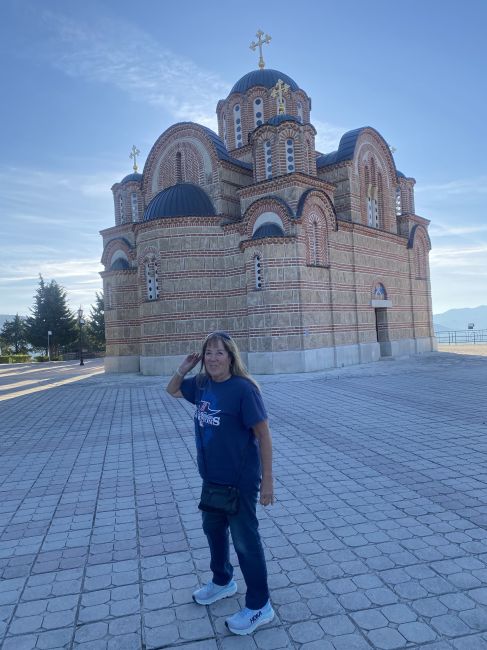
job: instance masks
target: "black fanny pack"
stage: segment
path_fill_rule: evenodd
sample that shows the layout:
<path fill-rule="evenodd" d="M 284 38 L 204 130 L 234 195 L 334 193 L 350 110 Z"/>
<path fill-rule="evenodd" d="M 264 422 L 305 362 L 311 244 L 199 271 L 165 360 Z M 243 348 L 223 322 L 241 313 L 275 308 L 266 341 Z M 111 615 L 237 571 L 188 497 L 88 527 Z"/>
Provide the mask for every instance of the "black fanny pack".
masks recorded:
<path fill-rule="evenodd" d="M 234 515 L 238 513 L 239 507 L 239 491 L 237 487 L 203 482 L 200 501 L 198 508 L 203 511 L 207 512 L 220 513 L 228 515 Z"/>

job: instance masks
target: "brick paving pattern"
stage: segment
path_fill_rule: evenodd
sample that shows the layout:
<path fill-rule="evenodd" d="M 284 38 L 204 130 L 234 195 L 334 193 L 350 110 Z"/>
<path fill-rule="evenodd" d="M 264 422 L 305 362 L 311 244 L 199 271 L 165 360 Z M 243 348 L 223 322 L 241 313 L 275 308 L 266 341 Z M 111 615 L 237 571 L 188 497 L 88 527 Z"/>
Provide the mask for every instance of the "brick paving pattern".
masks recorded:
<path fill-rule="evenodd" d="M 243 604 L 243 583 L 237 567 L 238 595 L 205 608 L 191 601 L 193 588 L 210 578 L 207 547 L 196 506 L 200 482 L 196 472 L 191 405 L 165 395 L 161 378 L 97 374 L 97 362 L 89 362 L 83 370 L 69 363 L 34 369 L 27 366 L 0 368 L 1 491 L 0 508 L 0 647 L 6 650 L 108 649 L 261 650 L 350 650 L 410 648 L 472 650 L 487 648 L 487 365 L 486 358 L 443 353 L 309 375 L 261 377 L 274 439 L 277 504 L 259 511 L 276 619 L 250 637 L 233 637 L 224 627 L 225 618 Z"/>

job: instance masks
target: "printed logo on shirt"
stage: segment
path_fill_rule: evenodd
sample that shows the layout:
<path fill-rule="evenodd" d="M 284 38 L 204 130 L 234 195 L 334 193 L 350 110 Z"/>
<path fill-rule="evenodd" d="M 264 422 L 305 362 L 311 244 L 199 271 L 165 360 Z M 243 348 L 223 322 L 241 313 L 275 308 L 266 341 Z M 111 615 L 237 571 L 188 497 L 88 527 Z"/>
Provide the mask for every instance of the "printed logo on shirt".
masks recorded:
<path fill-rule="evenodd" d="M 206 401 L 201 401 L 197 407 L 196 413 L 195 415 L 200 425 L 208 424 L 214 426 L 220 426 L 220 418 L 217 414 L 221 412 L 221 410 L 211 409 L 210 406 L 210 402 Z"/>

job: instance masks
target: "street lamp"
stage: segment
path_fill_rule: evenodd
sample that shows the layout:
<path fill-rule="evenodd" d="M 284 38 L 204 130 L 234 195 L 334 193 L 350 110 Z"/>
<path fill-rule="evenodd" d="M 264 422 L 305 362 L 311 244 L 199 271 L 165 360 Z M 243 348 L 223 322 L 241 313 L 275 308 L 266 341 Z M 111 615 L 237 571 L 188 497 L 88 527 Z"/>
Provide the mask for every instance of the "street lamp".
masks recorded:
<path fill-rule="evenodd" d="M 50 338 L 52 335 L 52 331 L 50 330 L 48 330 L 47 335 L 48 357 L 48 361 L 52 360 L 51 359 L 50 354 Z"/>
<path fill-rule="evenodd" d="M 82 327 L 85 323 L 84 319 L 83 318 L 83 311 L 81 305 L 78 311 L 79 335 L 79 339 L 80 359 L 80 366 L 84 365 L 83 357 L 82 338 Z"/>

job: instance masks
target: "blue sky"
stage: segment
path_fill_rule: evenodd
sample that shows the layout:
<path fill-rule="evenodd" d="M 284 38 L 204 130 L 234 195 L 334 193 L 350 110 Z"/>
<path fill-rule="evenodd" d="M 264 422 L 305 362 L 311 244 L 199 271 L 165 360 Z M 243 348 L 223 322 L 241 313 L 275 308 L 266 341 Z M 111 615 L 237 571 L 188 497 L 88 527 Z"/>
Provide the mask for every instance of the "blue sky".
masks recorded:
<path fill-rule="evenodd" d="M 397 169 L 416 179 L 416 213 L 430 220 L 432 294 L 435 313 L 451 308 L 487 304 L 487 166 L 486 162 L 487 50 L 485 44 L 487 1 L 467 0 L 461 4 L 448 0 L 410 0 L 404 4 L 381 0 L 325 0 L 296 3 L 247 1 L 238 3 L 187 0 L 184 4 L 147 0 L 83 0 L 3 0 L 0 36 L 2 102 L 0 106 L 1 139 L 0 182 L 0 313 L 28 313 L 41 271 L 45 279 L 55 279 L 67 289 L 71 307 L 88 309 L 101 285 L 101 238 L 97 232 L 114 224 L 111 185 L 131 171 L 130 150 L 135 143 L 141 151 L 141 166 L 158 136 L 175 121 L 194 120 L 216 129 L 215 105 L 242 75 L 257 67 L 258 56 L 248 48 L 259 27 L 273 37 L 270 45 L 264 48 L 266 65 L 290 75 L 313 99 L 311 119 L 318 131 L 317 148 L 324 153 L 335 149 L 342 133 L 367 124 L 376 128 L 395 149 Z"/>

